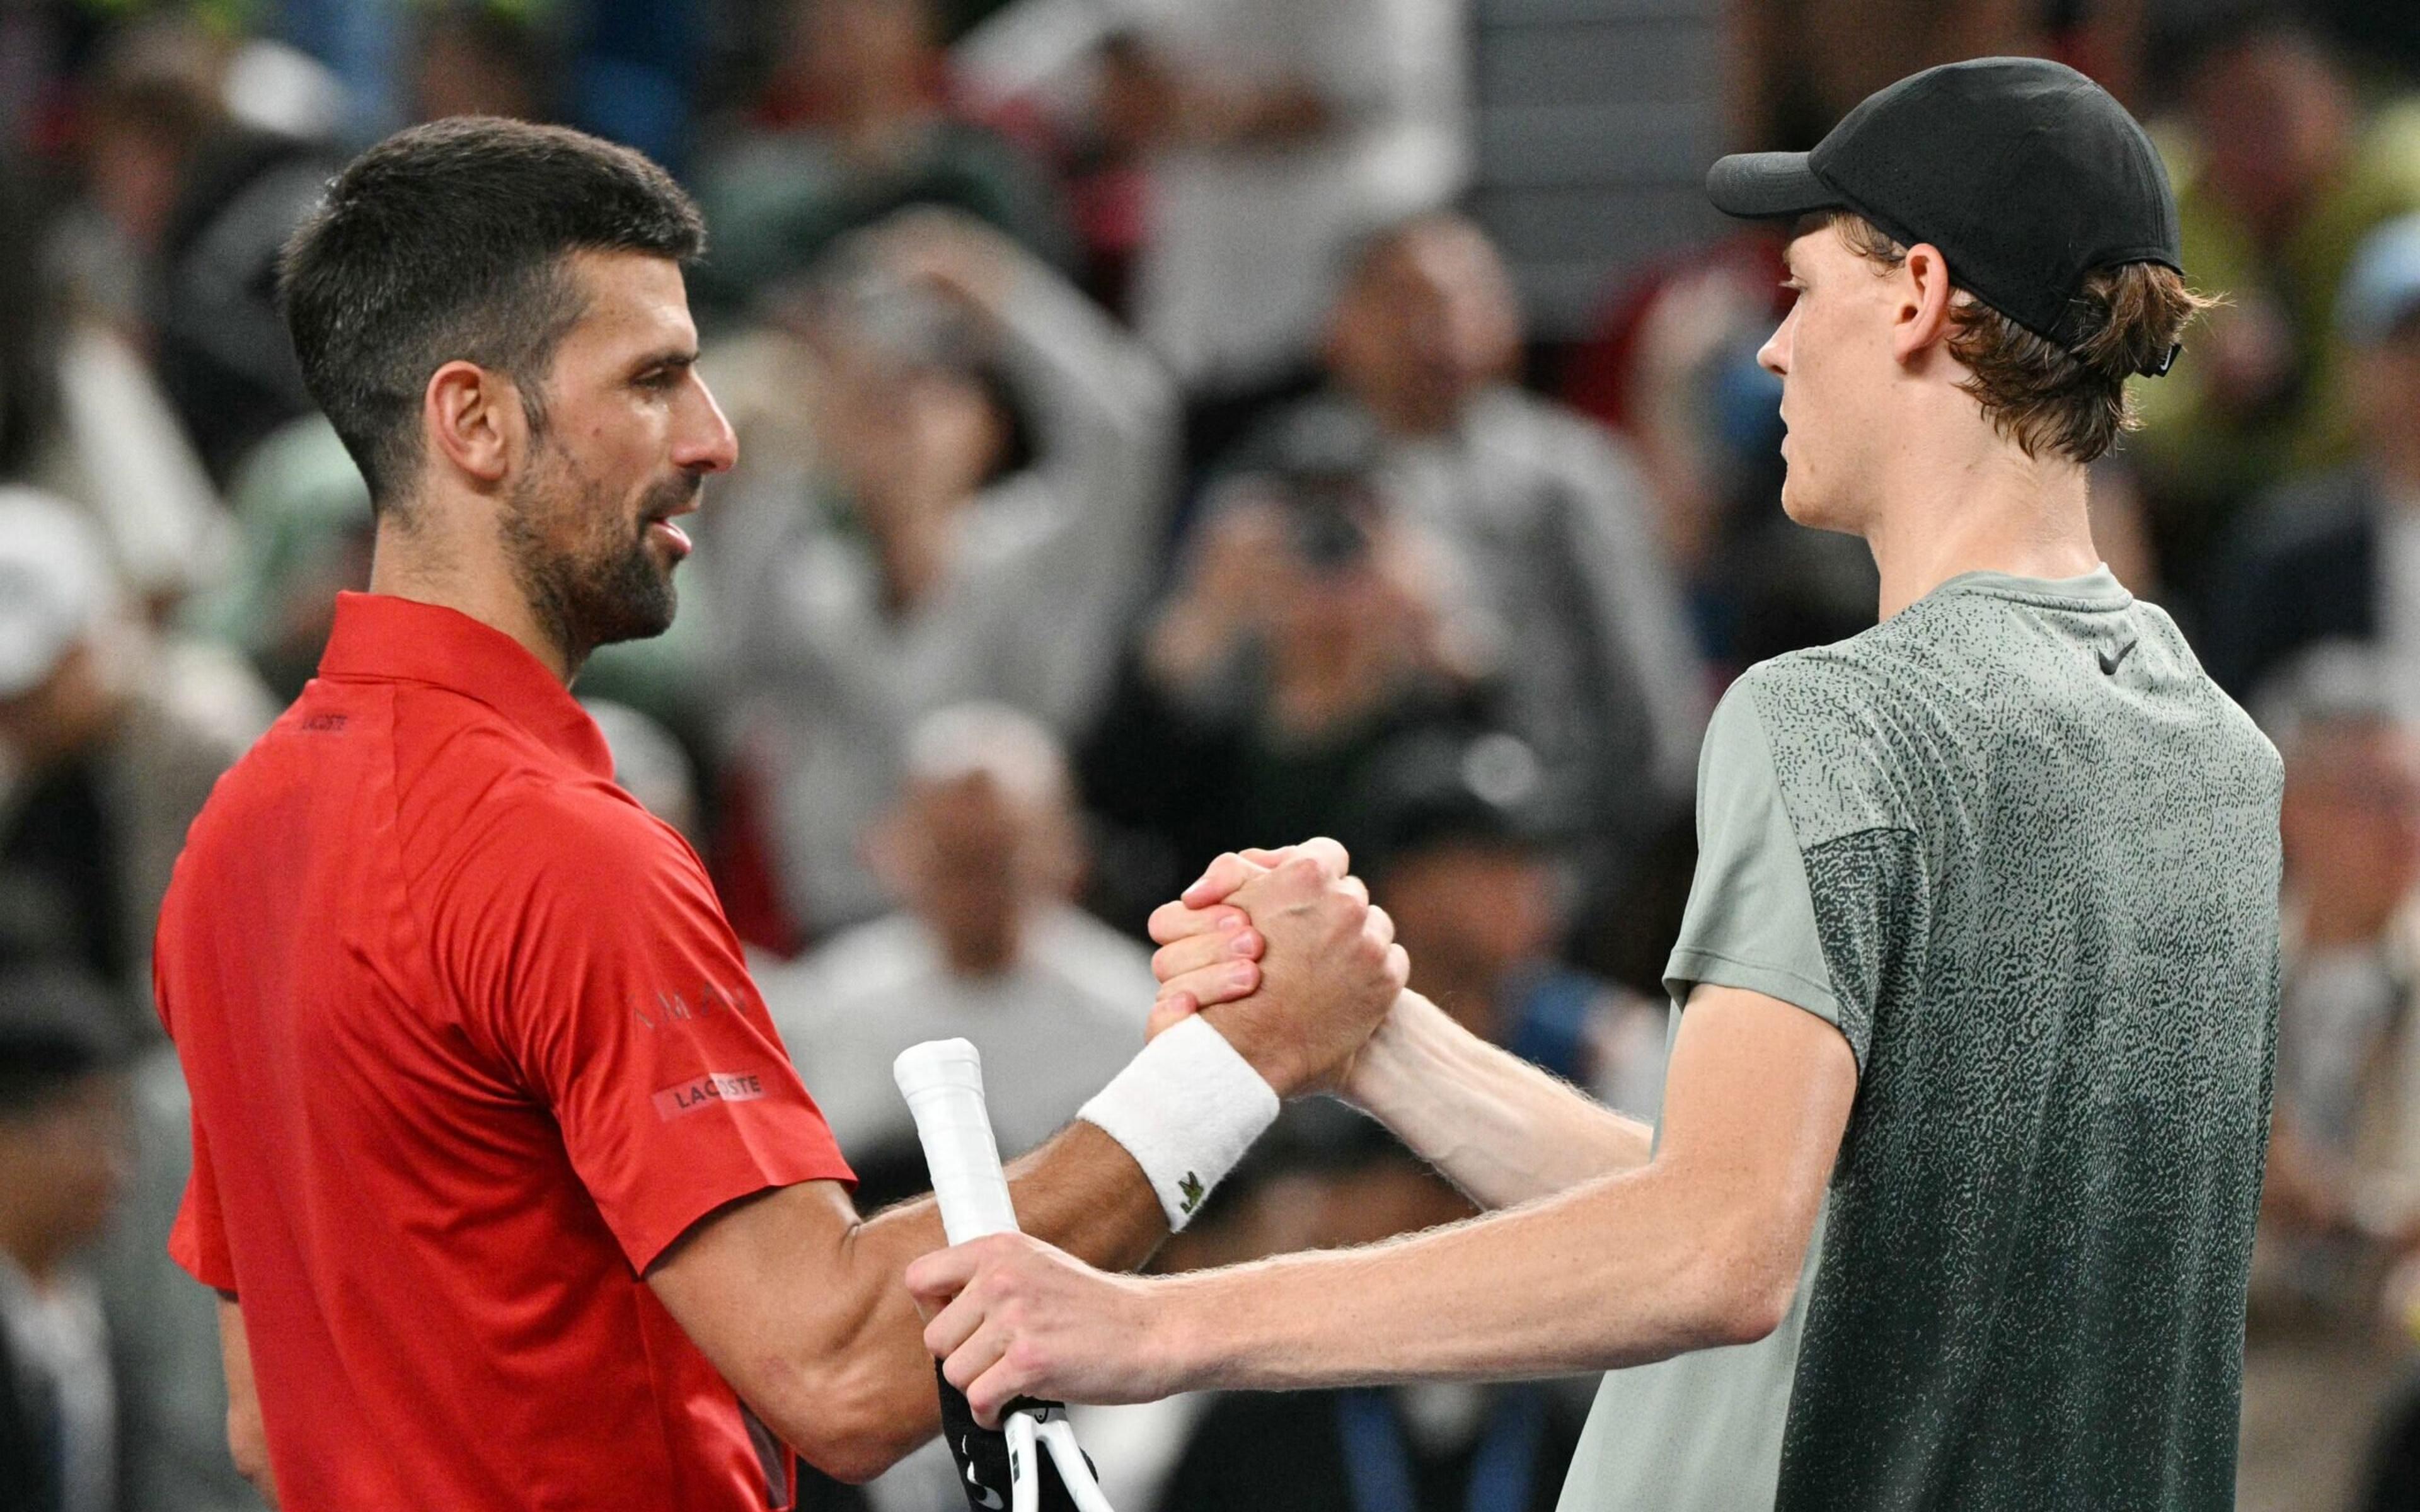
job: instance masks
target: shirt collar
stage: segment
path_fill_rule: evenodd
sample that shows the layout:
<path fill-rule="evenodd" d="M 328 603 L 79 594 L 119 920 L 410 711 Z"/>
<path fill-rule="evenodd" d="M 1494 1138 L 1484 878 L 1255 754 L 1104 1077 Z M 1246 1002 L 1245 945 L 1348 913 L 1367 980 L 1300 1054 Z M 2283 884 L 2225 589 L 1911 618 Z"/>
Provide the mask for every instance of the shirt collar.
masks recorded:
<path fill-rule="evenodd" d="M 1927 597 L 1962 593 L 1978 593 L 2058 608 L 2095 609 L 2127 609 L 2134 600 L 2104 563 L 2086 575 L 2060 579 L 2044 579 L 1986 570 L 1962 573 L 1938 585 Z"/>
<path fill-rule="evenodd" d="M 570 762 L 596 776 L 611 779 L 613 764 L 602 733 L 590 715 L 527 649 L 504 633 L 454 609 L 391 595 L 345 592 L 337 595 L 334 627 L 319 664 L 319 674 L 330 679 L 416 682 L 458 692 L 493 709 Z"/>

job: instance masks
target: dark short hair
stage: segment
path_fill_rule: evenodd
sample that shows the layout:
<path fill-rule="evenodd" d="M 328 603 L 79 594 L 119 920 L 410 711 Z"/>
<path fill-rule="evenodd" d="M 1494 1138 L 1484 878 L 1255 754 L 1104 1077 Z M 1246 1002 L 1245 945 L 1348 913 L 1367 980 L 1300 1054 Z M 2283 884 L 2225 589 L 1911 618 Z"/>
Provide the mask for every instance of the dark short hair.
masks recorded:
<path fill-rule="evenodd" d="M 304 381 L 364 473 L 375 504 L 382 509 L 411 480 L 420 462 L 418 413 L 427 378 L 445 362 L 467 361 L 513 378 L 535 425 L 544 424 L 537 394 L 556 346 L 582 314 L 580 294 L 564 263 L 577 251 L 634 252 L 687 262 L 704 251 L 704 224 L 692 200 L 662 170 L 639 153 L 567 129 L 486 117 L 454 117 L 398 132 L 359 156 L 332 183 L 323 202 L 288 241 L 280 267 L 280 297 Z"/>

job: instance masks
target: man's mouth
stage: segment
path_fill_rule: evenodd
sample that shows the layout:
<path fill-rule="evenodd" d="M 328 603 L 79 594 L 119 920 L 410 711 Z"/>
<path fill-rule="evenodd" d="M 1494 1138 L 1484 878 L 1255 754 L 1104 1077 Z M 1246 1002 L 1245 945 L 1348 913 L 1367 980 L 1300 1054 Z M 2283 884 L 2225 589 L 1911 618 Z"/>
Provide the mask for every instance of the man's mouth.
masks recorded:
<path fill-rule="evenodd" d="M 690 552 L 692 544 L 684 531 L 669 517 L 651 519 L 645 529 L 651 537 L 663 539 L 677 557 L 684 557 Z"/>
<path fill-rule="evenodd" d="M 689 554 L 693 545 L 686 532 L 675 520 L 676 517 L 693 512 L 700 502 L 700 479 L 690 475 L 673 488 L 657 490 L 658 506 L 647 511 L 643 532 L 652 538 L 660 536 L 677 560 Z"/>

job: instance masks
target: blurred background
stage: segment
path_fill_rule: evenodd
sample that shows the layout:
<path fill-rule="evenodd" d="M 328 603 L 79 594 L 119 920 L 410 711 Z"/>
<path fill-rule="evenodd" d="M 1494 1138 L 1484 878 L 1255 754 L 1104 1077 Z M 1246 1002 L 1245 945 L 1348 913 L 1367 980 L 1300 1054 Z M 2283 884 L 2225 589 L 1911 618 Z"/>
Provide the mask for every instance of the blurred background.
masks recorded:
<path fill-rule="evenodd" d="M 1929 64 L 1997 53 L 2055 55 L 2097 77 L 2155 129 L 2181 198 L 2189 274 L 2227 301 L 2141 397 L 2147 426 L 2094 474 L 2097 539 L 2122 580 L 2169 609 L 2285 752 L 2288 967 L 2243 1396 L 2243 1507 L 2420 1507 L 2420 8 L 2332 0 L 0 0 L 0 1512 L 197 1512 L 256 1505 L 227 1464 L 212 1303 L 163 1253 L 188 1158 L 184 1090 L 147 999 L 152 918 L 184 831 L 213 782 L 312 673 L 336 591 L 366 581 L 370 517 L 359 475 L 302 393 L 271 296 L 275 249 L 349 154 L 404 123 L 469 112 L 567 122 L 647 150 L 694 190 L 713 241 L 690 280 L 711 381 L 743 437 L 741 468 L 710 488 L 672 634 L 598 655 L 581 681 L 628 785 L 706 856 L 789 1046 L 876 1203 L 920 1190 L 923 1167 L 886 1067 L 908 1042 L 962 1033 L 983 1048 L 1004 1149 L 1037 1144 L 1133 1051 L 1153 990 L 1139 923 L 1221 848 L 1336 834 L 1398 921 L 1420 987 L 1475 1030 L 1642 1117 L 1656 1111 L 1666 1031 L 1658 975 L 1691 875 L 1690 786 L 1704 712 L 1742 667 L 1870 624 L 1876 585 L 1862 544 L 1792 528 L 1777 510 L 1777 384 L 1752 359 L 1780 312 L 1776 241 L 1714 217 L 1698 186 L 1722 150 L 1807 147 L 1867 92 Z M 1588 1390 L 1584 1382 L 1191 1399 L 1089 1415 L 1082 1430 L 1126 1512 L 1517 1512 L 1552 1507 Z M 1356 1113 L 1301 1106 L 1159 1263 L 1171 1269 L 1382 1237 L 1461 1216 L 1462 1201 Z M 864 1489 L 811 1485 L 805 1507 L 954 1512 L 961 1493 L 929 1455 Z"/>

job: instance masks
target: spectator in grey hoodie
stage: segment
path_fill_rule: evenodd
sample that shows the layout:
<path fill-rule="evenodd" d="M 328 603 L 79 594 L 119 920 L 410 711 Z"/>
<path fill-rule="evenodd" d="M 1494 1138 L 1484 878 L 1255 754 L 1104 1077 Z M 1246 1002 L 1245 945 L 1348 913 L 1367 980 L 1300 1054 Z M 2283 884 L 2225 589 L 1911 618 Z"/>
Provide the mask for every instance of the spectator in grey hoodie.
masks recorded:
<path fill-rule="evenodd" d="M 1063 734 L 1082 725 L 1101 697 L 1165 532 L 1175 407 L 1155 363 L 1104 315 L 1030 254 L 967 217 L 915 211 L 872 232 L 830 282 L 815 320 L 826 373 L 812 467 L 762 472 L 733 486 L 711 549 L 722 623 L 740 628 L 732 654 L 744 680 L 736 733 L 742 758 L 764 781 L 776 875 L 789 911 L 816 933 L 873 917 L 887 902 L 861 852 L 864 833 L 898 796 L 900 741 L 920 715 L 974 698 L 1012 704 Z"/>

